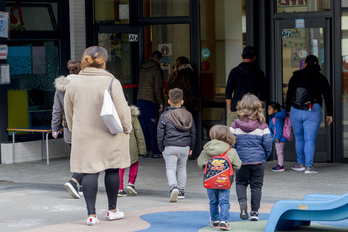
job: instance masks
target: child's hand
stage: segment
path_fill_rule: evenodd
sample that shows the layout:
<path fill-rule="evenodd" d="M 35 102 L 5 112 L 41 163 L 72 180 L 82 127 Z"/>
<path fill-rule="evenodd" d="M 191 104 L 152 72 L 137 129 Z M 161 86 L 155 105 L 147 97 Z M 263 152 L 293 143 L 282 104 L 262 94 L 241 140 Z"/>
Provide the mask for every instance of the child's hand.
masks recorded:
<path fill-rule="evenodd" d="M 192 150 L 190 150 L 189 153 L 189 155 L 192 155 Z"/>
<path fill-rule="evenodd" d="M 275 139 L 275 142 L 278 143 L 280 141 L 277 139 Z"/>

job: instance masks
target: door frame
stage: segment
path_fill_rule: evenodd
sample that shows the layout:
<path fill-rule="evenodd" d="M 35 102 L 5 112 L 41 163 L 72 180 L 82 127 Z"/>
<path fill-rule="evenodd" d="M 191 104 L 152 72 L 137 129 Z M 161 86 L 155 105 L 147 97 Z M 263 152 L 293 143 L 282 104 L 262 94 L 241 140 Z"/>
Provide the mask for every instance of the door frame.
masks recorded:
<path fill-rule="evenodd" d="M 132 51 L 132 58 L 136 59 L 133 65 L 135 65 L 132 76 L 136 78 L 134 83 L 139 83 L 139 75 L 141 66 L 144 61 L 144 31 L 143 27 L 147 25 L 172 24 L 190 24 L 190 52 L 191 56 L 190 59 L 192 67 L 196 72 L 198 77 L 200 77 L 200 64 L 201 60 L 200 53 L 200 0 L 189 0 L 189 16 L 159 17 L 154 17 L 144 18 L 142 14 L 143 10 L 143 0 L 129 0 L 130 18 L 129 24 L 115 25 L 97 25 L 94 21 L 94 1 L 89 0 L 85 0 L 86 24 L 86 44 L 87 46 L 97 45 L 97 34 L 100 32 L 114 32 L 127 33 L 131 32 L 138 33 L 138 51 Z M 202 143 L 201 94 L 199 93 L 198 99 L 199 109 L 195 118 L 196 124 L 196 137 L 195 156 L 198 156 L 203 146 Z M 199 78 L 197 84 L 200 90 L 201 84 Z M 133 89 L 135 98 L 137 94 L 137 89 Z"/>
<path fill-rule="evenodd" d="M 275 43 L 274 52 L 275 52 L 274 69 L 275 76 L 274 81 L 274 86 L 273 91 L 274 99 L 278 102 L 282 102 L 283 78 L 283 73 L 282 34 L 282 29 L 291 29 L 295 28 L 295 17 L 290 19 L 275 19 L 275 28 L 274 39 Z M 328 80 L 331 85 L 333 83 L 332 78 L 333 69 L 331 63 L 332 52 L 331 47 L 331 28 L 330 19 L 321 17 L 317 18 L 309 17 L 302 17 L 305 21 L 305 28 L 324 28 L 324 66 L 325 73 L 323 73 Z M 321 135 L 325 134 L 325 139 L 326 155 L 315 156 L 315 162 L 332 162 L 334 158 L 332 156 L 332 147 L 333 145 L 332 140 L 331 127 L 325 123 L 325 128 L 319 128 L 317 139 Z M 316 153 L 325 152 L 323 151 L 316 150 Z M 295 141 L 289 142 L 289 143 L 294 145 Z M 289 151 L 293 152 L 293 150 L 289 150 Z M 326 112 L 324 109 L 324 113 Z"/>

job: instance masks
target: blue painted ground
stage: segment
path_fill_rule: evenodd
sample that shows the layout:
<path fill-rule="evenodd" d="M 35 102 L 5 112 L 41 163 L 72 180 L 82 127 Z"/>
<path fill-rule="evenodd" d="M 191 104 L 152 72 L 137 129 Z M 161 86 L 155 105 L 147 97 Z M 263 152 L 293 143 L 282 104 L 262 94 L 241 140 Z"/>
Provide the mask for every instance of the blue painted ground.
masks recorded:
<path fill-rule="evenodd" d="M 144 230 L 139 231 L 164 232 L 162 231 L 169 232 L 175 232 L 179 231 L 192 232 L 197 232 L 198 230 L 210 225 L 210 213 L 206 211 L 181 211 L 177 212 L 162 212 L 142 215 L 140 218 L 146 221 L 152 225 L 149 228 Z M 234 212 L 230 212 L 229 222 L 234 221 L 241 221 L 240 216 L 239 218 L 239 213 Z M 260 214 L 259 216 L 260 220 L 267 220 L 269 214 Z"/>
<path fill-rule="evenodd" d="M 145 232 L 149 231 L 154 232 L 175 232 L 179 231 L 192 232 L 196 232 L 201 229 L 210 225 L 210 216 L 209 212 L 205 211 L 176 211 L 172 212 L 161 212 L 142 215 L 140 218 L 146 221 L 152 225 L 149 228 L 141 231 Z M 348 227 L 348 220 L 339 221 L 327 222 L 328 221 L 312 222 L 314 223 L 333 226 L 344 227 Z M 239 216 L 239 213 L 235 212 L 230 212 L 230 217 L 228 221 L 231 222 L 238 221 L 242 221 Z M 260 220 L 267 220 L 270 214 L 260 214 L 259 217 Z"/>

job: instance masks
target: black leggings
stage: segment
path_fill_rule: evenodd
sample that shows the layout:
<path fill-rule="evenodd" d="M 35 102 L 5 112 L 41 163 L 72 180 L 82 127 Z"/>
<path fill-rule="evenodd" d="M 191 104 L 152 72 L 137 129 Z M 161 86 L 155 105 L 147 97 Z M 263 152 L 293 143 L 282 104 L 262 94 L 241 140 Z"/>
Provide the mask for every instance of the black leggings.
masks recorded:
<path fill-rule="evenodd" d="M 88 215 L 96 214 L 96 210 L 95 207 L 98 188 L 98 178 L 100 173 L 96 173 L 94 174 L 84 174 L 82 179 L 83 191 L 84 196 L 87 207 Z M 112 210 L 116 209 L 117 197 L 118 192 L 119 188 L 119 169 L 106 169 L 105 174 L 104 183 L 107 195 L 108 201 L 108 210 Z"/>

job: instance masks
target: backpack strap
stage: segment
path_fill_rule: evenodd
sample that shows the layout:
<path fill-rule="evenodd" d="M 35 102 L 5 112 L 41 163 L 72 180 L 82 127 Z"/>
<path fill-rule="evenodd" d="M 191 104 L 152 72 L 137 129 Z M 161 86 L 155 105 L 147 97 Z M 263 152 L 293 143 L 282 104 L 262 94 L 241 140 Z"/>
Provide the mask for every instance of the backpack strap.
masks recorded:
<path fill-rule="evenodd" d="M 227 151 L 219 155 L 211 157 L 207 162 L 208 163 L 210 159 L 211 159 L 218 156 L 222 156 L 226 155 L 226 153 L 233 147 L 230 147 Z M 204 175 L 205 173 L 206 175 L 207 165 L 205 165 L 204 171 Z"/>
<path fill-rule="evenodd" d="M 225 154 L 232 148 L 230 147 L 227 151 L 222 154 L 218 155 L 221 156 L 227 155 Z"/>

